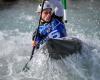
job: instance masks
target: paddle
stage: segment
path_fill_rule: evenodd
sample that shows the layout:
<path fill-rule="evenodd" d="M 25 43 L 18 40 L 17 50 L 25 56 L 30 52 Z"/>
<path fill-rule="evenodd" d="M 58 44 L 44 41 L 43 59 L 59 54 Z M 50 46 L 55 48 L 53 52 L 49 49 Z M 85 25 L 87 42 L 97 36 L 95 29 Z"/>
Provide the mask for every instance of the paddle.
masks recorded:
<path fill-rule="evenodd" d="M 64 22 L 67 23 L 67 15 L 66 14 L 67 10 L 68 0 L 61 0 L 64 8 Z"/>
<path fill-rule="evenodd" d="M 32 50 L 32 52 L 31 56 L 29 60 L 25 65 L 23 68 L 23 72 L 24 70 L 25 72 L 29 70 L 29 67 L 27 66 L 29 62 L 30 62 L 33 57 L 34 52 L 35 48 L 35 45 Z"/>
<path fill-rule="evenodd" d="M 39 43 L 37 45 L 33 47 L 32 52 L 30 59 L 25 65 L 23 68 L 23 72 L 24 70 L 25 72 L 29 70 L 29 67 L 27 66 L 29 62 L 30 62 L 33 57 L 34 51 L 36 47 Z M 44 4 L 45 2 L 45 0 L 43 0 L 42 3 L 41 12 L 39 22 L 38 29 L 37 27 L 36 34 L 34 40 L 36 39 L 38 31 L 39 25 L 40 27 L 41 17 L 42 13 Z"/>

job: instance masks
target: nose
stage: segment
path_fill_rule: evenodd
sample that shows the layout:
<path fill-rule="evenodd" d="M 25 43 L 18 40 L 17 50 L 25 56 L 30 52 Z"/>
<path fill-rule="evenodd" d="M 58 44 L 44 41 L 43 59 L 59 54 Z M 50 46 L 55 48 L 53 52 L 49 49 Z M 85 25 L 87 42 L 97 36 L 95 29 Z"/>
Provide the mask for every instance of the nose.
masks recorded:
<path fill-rule="evenodd" d="M 51 18 L 51 14 L 48 14 L 47 17 L 48 20 L 52 19 Z"/>
<path fill-rule="evenodd" d="M 47 16 L 51 16 L 51 13 L 48 13 Z"/>

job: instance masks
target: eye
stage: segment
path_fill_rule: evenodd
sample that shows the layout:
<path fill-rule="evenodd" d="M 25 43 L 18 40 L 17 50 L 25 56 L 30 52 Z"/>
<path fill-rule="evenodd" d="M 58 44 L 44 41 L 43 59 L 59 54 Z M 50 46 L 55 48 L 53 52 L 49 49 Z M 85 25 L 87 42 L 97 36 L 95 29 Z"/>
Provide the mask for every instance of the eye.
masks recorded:
<path fill-rule="evenodd" d="M 43 12 L 46 14 L 48 14 L 48 12 Z"/>
<path fill-rule="evenodd" d="M 51 10 L 50 12 L 44 12 L 44 14 L 51 14 Z"/>

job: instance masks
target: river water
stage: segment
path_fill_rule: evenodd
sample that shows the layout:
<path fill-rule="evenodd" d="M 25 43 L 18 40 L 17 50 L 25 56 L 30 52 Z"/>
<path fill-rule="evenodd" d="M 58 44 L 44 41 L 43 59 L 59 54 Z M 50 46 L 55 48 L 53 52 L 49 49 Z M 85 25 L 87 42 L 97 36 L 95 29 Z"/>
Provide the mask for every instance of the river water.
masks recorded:
<path fill-rule="evenodd" d="M 68 22 L 66 25 L 67 31 L 69 36 L 79 38 L 83 43 L 83 45 L 82 54 L 74 54 L 65 58 L 66 59 L 58 60 L 54 60 L 47 57 L 46 55 L 42 54 L 44 50 L 41 50 L 37 51 L 34 55 L 33 59 L 29 64 L 30 70 L 27 72 L 23 72 L 22 70 L 27 61 L 28 61 L 31 54 L 32 48 L 31 43 L 32 33 L 38 25 L 38 21 L 39 17 L 38 16 L 35 12 L 37 4 L 27 0 L 26 1 L 22 0 L 18 0 L 20 1 L 13 5 L 9 5 L 9 7 L 4 7 L 0 8 L 0 80 L 99 80 L 100 78 L 100 30 L 100 1 L 98 0 L 69 0 L 68 3 L 67 16 Z"/>

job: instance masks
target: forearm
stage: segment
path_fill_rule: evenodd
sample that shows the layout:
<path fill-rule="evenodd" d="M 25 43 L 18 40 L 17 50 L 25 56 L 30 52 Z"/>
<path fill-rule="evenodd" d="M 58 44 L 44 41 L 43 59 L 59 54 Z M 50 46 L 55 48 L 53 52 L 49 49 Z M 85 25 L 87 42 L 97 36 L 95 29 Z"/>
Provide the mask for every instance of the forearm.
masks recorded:
<path fill-rule="evenodd" d="M 64 13 L 63 15 L 63 7 L 60 0 L 47 0 L 51 3 L 51 5 L 52 3 L 55 8 L 54 12 L 56 16 L 63 17 Z"/>

